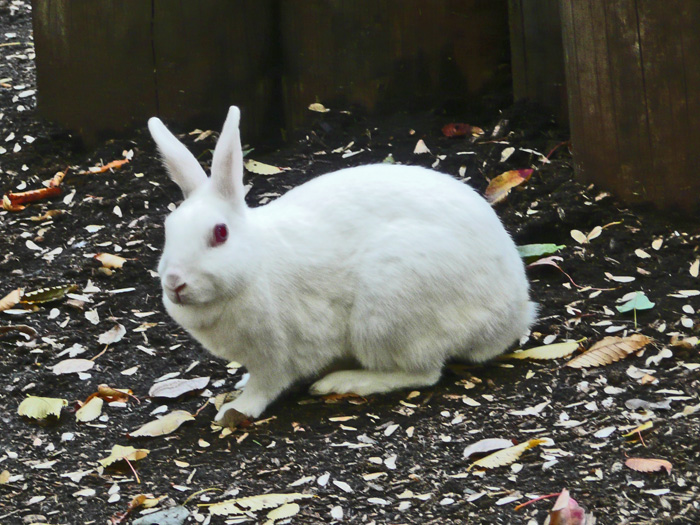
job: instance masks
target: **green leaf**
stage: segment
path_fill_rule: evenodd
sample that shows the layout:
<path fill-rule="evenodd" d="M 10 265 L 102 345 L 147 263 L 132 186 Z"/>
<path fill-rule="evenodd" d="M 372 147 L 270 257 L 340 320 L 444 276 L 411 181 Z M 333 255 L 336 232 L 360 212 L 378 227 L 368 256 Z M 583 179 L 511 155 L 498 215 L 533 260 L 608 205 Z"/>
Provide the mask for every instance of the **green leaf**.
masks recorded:
<path fill-rule="evenodd" d="M 548 243 L 550 244 L 530 244 L 516 247 L 522 258 L 526 259 L 550 255 L 555 253 L 567 245 L 559 245 Z"/>
<path fill-rule="evenodd" d="M 20 302 L 27 304 L 37 304 L 50 302 L 59 300 L 64 298 L 66 294 L 77 291 L 78 289 L 78 285 L 74 284 L 53 286 L 24 293 Z"/>
<path fill-rule="evenodd" d="M 631 299 L 623 304 L 615 307 L 621 313 L 628 312 L 634 310 L 647 310 L 653 308 L 655 305 L 655 303 L 651 302 L 643 292 L 636 292 L 635 296 Z"/>

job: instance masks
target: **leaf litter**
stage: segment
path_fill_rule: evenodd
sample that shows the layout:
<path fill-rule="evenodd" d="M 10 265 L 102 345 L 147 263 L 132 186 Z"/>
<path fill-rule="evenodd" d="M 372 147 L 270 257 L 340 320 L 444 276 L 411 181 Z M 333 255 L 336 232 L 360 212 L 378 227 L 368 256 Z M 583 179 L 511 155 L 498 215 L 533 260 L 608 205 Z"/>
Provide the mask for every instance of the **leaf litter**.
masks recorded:
<path fill-rule="evenodd" d="M 611 326 L 624 338 L 633 332 L 630 316 L 617 310 L 619 296 L 641 289 L 656 303 L 651 310 L 636 309 L 638 332 L 654 337 L 659 350 L 669 348 L 673 354 L 656 364 L 644 364 L 650 354 L 577 372 L 556 361 L 524 360 L 446 372 L 442 382 L 409 399 L 402 393 L 364 397 L 336 396 L 331 403 L 294 393 L 272 406 L 262 423 L 224 433 L 209 426 L 216 410 L 206 401 L 234 386 L 245 370 L 230 370 L 203 352 L 163 314 L 154 274 L 161 242 L 163 216 L 176 199 L 146 136 L 137 136 L 137 154 L 128 163 L 106 167 L 132 146 L 117 141 L 77 160 L 62 182 L 63 196 L 32 203 L 26 211 L 0 213 L 6 274 L 3 293 L 19 288 L 36 290 L 74 282 L 84 289 L 91 278 L 98 291 L 59 293 L 48 302 L 20 303 L 23 323 L 35 331 L 37 338 L 2 336 L 4 385 L 9 407 L 17 408 L 29 393 L 60 399 L 59 418 L 24 419 L 10 410 L 10 445 L 0 457 L 12 480 L 11 505 L 43 498 L 39 503 L 56 522 L 104 521 L 118 513 L 106 494 L 116 475 L 123 502 L 165 500 L 160 505 L 185 504 L 196 514 L 197 504 L 212 502 L 214 492 L 198 492 L 214 486 L 230 492 L 219 499 L 283 492 L 297 479 L 316 478 L 301 486 L 317 497 L 299 500 L 298 520 L 324 522 L 339 517 L 381 522 L 385 512 L 401 516 L 401 522 L 517 522 L 513 507 L 532 493 L 554 493 L 567 485 L 589 508 L 600 509 L 614 521 L 664 519 L 693 516 L 686 504 L 699 494 L 693 476 L 682 476 L 685 484 L 674 485 L 672 494 L 650 493 L 627 483 L 627 476 L 654 477 L 624 468 L 625 455 L 670 458 L 679 472 L 696 470 L 684 444 L 693 442 L 698 402 L 692 383 L 698 361 L 694 330 L 680 323 L 682 305 L 700 308 L 693 268 L 698 237 L 692 227 L 670 226 L 625 209 L 603 192 L 571 181 L 568 153 L 546 165 L 536 152 L 550 149 L 549 139 L 523 140 L 507 114 L 489 118 L 464 115 L 429 125 L 416 121 L 396 132 L 361 123 L 362 129 L 336 125 L 334 133 L 314 131 L 286 152 L 257 158 L 268 165 L 294 167 L 282 177 L 252 176 L 251 201 L 271 200 L 308 176 L 359 162 L 379 162 L 391 155 L 395 163 L 434 164 L 485 191 L 487 174 L 532 168 L 530 162 L 540 163 L 536 176 L 510 190 L 497 210 L 519 244 L 551 244 L 562 248 L 532 257 L 561 257 L 529 268 L 534 300 L 540 303 L 540 318 L 523 347 L 553 346 L 546 338 L 602 340 Z M 32 159 L 41 156 L 54 166 L 41 168 L 49 174 L 67 170 L 65 154 L 49 145 L 41 128 L 25 132 L 18 128 L 2 155 L 2 193 L 30 191 L 47 179 Z M 171 433 L 147 438 L 153 452 L 139 469 L 140 486 L 127 466 L 101 473 L 97 460 L 128 432 L 175 410 L 198 414 L 196 418 Z M 550 434 L 558 445 L 542 444 L 507 466 L 464 474 L 469 462 L 459 454 L 483 435 L 522 443 Z M 90 369 L 91 381 L 76 381 L 76 374 L 54 376 L 50 367 L 62 359 L 56 356 L 79 342 L 90 357 L 99 351 L 99 338 L 118 323 L 129 331 Z M 101 383 L 124 386 L 120 371 L 138 367 L 129 384 L 142 400 L 104 388 L 102 415 L 81 424 L 68 414 Z M 212 377 L 207 385 L 173 397 L 146 398 L 157 377 L 171 373 Z M 441 137 L 441 125 L 463 121 L 478 123 L 484 134 Z M 660 403 L 669 396 L 677 398 L 667 419 L 661 409 L 629 409 L 624 402 L 634 397 Z M 573 229 L 589 234 L 597 226 L 624 218 L 624 224 L 578 245 L 568 234 Z M 129 261 L 111 275 L 101 272 L 92 256 L 107 252 Z M 630 362 L 640 370 L 653 369 L 658 383 L 643 384 L 625 373 Z M 197 133 L 202 163 L 208 164 L 216 134 Z M 0 107 L 0 128 L 22 123 L 10 109 L 30 97 Z M 328 163 L 315 161 L 314 152 L 351 143 Z M 646 410 L 654 411 L 655 428 L 634 432 Z M 96 491 L 88 506 L 76 504 L 72 495 L 88 488 Z M 16 153 L 9 147 L 26 134 L 39 138 Z M 418 137 L 430 145 L 430 154 L 413 155 Z M 333 112 L 313 114 L 318 119 L 348 118 L 334 107 Z M 135 312 L 156 312 L 145 329 Z M 541 522 L 549 511 L 542 506 L 531 518 Z M 254 518 L 264 523 L 272 509 L 262 509 Z M 592 434 L 609 427 L 617 429 L 605 438 Z M 87 471 L 77 482 L 60 476 Z M 28 11 L 28 2 L 17 0 L 10 5 Z M 60 247 L 64 249 L 49 261 L 42 256 Z M 628 282 L 607 279 L 606 272 L 615 277 L 636 277 Z M 145 481 L 154 497 L 140 497 Z M 650 453 L 636 453 L 642 438 Z M 617 441 L 616 437 L 629 431 L 630 439 Z M 636 249 L 642 249 L 651 257 L 639 258 Z M 279 506 L 281 515 L 297 508 Z M 501 163 L 504 148 L 514 149 Z M 18 314 L 2 312 L 2 321 Z M 10 58 L 28 65 L 32 59 Z M 205 506 L 197 518 L 204 522 Z M 692 321 L 697 315 L 682 311 Z"/>

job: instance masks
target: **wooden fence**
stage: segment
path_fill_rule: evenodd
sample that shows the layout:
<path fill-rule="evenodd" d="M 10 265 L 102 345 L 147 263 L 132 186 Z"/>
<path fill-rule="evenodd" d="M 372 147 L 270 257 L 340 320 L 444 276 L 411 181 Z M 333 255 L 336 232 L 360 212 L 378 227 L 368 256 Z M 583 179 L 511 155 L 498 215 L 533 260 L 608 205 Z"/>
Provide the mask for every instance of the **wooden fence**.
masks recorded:
<path fill-rule="evenodd" d="M 189 127 L 218 127 L 229 104 L 237 103 L 245 109 L 244 133 L 251 140 L 275 135 L 280 128 L 295 128 L 307 117 L 306 107 L 317 100 L 334 107 L 362 106 L 369 114 L 419 108 L 452 107 L 490 88 L 511 63 L 514 96 L 536 99 L 571 127 L 576 174 L 632 202 L 651 202 L 663 208 L 697 211 L 700 203 L 700 177 L 696 175 L 700 148 L 700 0 L 304 0 L 160 0 L 124 2 L 120 0 L 33 0 L 40 113 L 79 133 L 88 142 L 141 125 L 154 113 Z"/>

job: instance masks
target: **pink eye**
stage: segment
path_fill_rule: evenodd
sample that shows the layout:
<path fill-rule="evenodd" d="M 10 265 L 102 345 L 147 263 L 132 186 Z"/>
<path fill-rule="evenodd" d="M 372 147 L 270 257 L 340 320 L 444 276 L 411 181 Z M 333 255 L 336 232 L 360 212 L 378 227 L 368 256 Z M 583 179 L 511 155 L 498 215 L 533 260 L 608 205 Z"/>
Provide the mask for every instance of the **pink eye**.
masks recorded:
<path fill-rule="evenodd" d="M 216 224 L 213 230 L 213 240 L 212 245 L 215 246 L 222 244 L 227 240 L 228 234 L 228 230 L 226 224 Z"/>

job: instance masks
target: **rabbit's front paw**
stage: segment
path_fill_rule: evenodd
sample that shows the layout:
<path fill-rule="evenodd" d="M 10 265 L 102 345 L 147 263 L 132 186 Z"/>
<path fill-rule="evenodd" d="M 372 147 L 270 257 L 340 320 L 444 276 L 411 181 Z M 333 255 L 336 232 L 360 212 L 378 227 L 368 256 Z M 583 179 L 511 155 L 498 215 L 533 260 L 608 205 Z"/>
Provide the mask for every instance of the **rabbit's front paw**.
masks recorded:
<path fill-rule="evenodd" d="M 249 416 L 239 411 L 233 405 L 233 401 L 228 403 L 224 404 L 218 412 L 215 418 L 215 423 L 223 427 L 229 427 L 233 428 L 238 426 L 249 419 Z"/>

